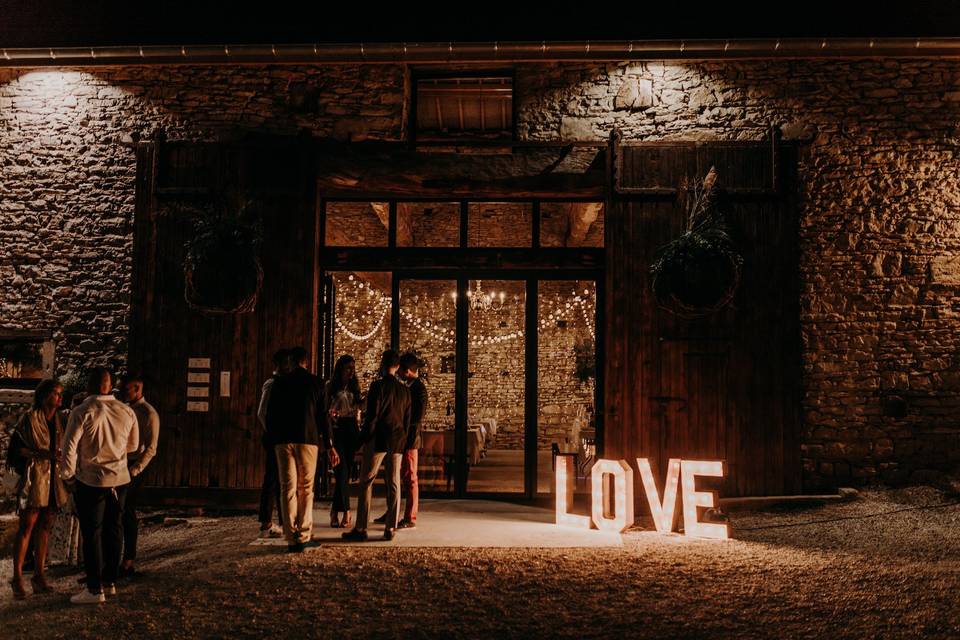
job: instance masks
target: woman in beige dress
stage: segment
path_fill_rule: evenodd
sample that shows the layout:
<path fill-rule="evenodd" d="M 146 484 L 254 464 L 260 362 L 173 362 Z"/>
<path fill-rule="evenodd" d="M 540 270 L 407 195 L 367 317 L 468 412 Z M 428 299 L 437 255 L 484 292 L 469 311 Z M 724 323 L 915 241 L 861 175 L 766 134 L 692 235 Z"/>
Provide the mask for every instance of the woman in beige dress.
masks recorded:
<path fill-rule="evenodd" d="M 53 591 L 46 580 L 45 565 L 49 533 L 60 507 L 66 504 L 68 496 L 65 486 L 59 476 L 60 452 L 63 430 L 58 410 L 62 400 L 63 386 L 55 380 L 43 380 L 34 393 L 33 407 L 18 421 L 11 438 L 7 462 L 18 471 L 21 478 L 17 488 L 17 502 L 19 525 L 14 544 L 14 573 L 11 585 L 15 599 L 26 598 L 23 582 L 23 565 L 32 536 L 34 544 L 35 569 L 31 582 L 34 593 Z"/>

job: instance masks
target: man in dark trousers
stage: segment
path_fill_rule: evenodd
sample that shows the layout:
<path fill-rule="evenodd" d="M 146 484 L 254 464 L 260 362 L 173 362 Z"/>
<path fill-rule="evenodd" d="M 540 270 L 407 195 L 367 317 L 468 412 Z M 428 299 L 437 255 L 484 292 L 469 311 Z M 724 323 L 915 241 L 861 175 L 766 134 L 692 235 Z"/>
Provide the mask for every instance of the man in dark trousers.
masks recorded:
<path fill-rule="evenodd" d="M 137 550 L 139 523 L 137 510 L 140 492 L 145 476 L 143 472 L 155 456 L 158 448 L 160 421 L 158 413 L 144 397 L 144 377 L 136 373 L 129 373 L 123 378 L 122 391 L 123 397 L 134 412 L 137 419 L 140 444 L 136 452 L 128 454 L 127 461 L 131 481 L 127 488 L 123 516 L 123 535 L 124 539 L 123 558 L 120 570 L 120 577 L 135 577 L 139 573 L 135 568 Z"/>
<path fill-rule="evenodd" d="M 122 520 L 125 492 L 130 479 L 126 456 L 139 450 L 139 432 L 136 415 L 130 407 L 111 395 L 112 377 L 106 369 L 98 366 L 90 371 L 87 383 L 88 396 L 70 415 L 64 438 L 61 477 L 73 487 L 75 504 L 83 541 L 84 564 L 86 569 L 86 588 L 69 599 L 74 604 L 103 604 L 106 595 L 116 595 L 116 579 L 120 568 L 123 531 Z"/>
<path fill-rule="evenodd" d="M 281 511 L 283 519 L 283 530 L 290 552 L 302 552 L 312 536 L 313 487 L 319 444 L 323 442 L 332 467 L 339 462 L 333 445 L 329 423 L 324 412 L 322 385 L 317 378 L 306 370 L 308 353 L 304 348 L 298 347 L 290 350 L 290 357 L 295 366 L 289 374 L 275 378 L 269 393 L 266 416 L 266 432 L 276 452 L 281 488 Z"/>
<path fill-rule="evenodd" d="M 404 515 L 397 525 L 397 529 L 412 528 L 416 526 L 419 499 L 418 476 L 418 451 L 421 446 L 421 430 L 422 422 L 428 403 L 428 393 L 425 385 L 420 378 L 420 373 L 423 363 L 414 352 L 406 352 L 401 356 L 398 377 L 408 388 L 411 398 L 411 415 L 405 448 L 402 459 L 401 478 L 402 491 L 407 494 Z M 387 514 L 383 514 L 374 522 L 385 522 Z"/>
<path fill-rule="evenodd" d="M 272 386 L 276 378 L 290 372 L 292 365 L 288 349 L 281 349 L 274 353 L 273 360 L 274 369 L 272 375 L 263 383 L 257 417 L 264 430 L 262 441 L 265 453 L 265 465 L 260 494 L 259 515 L 260 529 L 259 538 L 278 538 L 283 537 L 282 525 L 283 519 L 281 507 L 280 484 L 275 445 L 270 439 L 266 427 L 266 415 Z M 277 525 L 272 525 L 274 508 L 277 512 Z"/>
<path fill-rule="evenodd" d="M 386 473 L 385 478 L 388 510 L 384 530 L 384 539 L 392 540 L 397 526 L 399 504 L 400 472 L 403 454 L 406 446 L 411 410 L 410 394 L 406 386 L 395 377 L 400 365 L 400 356 L 395 350 L 387 350 L 382 355 L 380 371 L 381 376 L 372 383 L 367 398 L 367 404 L 360 432 L 360 441 L 364 446 L 356 526 L 342 536 L 345 540 L 363 541 L 368 539 L 369 508 L 372 497 L 372 486 L 382 462 L 386 461 Z"/>

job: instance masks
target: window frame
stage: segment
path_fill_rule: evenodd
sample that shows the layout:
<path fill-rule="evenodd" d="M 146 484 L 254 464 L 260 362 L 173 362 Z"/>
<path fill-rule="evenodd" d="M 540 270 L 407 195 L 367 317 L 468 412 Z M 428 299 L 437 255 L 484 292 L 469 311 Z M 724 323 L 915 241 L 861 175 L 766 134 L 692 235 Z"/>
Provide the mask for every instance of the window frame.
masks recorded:
<path fill-rule="evenodd" d="M 412 69 L 410 79 L 410 99 L 407 125 L 408 139 L 412 145 L 425 146 L 451 146 L 459 145 L 484 146 L 504 146 L 518 141 L 517 117 L 518 113 L 516 95 L 516 70 L 512 67 L 499 67 L 495 68 L 461 70 L 439 69 Z M 418 84 L 422 80 L 438 80 L 464 78 L 483 78 L 486 77 L 501 77 L 510 79 L 512 92 L 510 116 L 509 137 L 497 138 L 489 138 L 468 136 L 434 137 L 427 139 L 419 139 L 417 119 L 419 98 Z"/>

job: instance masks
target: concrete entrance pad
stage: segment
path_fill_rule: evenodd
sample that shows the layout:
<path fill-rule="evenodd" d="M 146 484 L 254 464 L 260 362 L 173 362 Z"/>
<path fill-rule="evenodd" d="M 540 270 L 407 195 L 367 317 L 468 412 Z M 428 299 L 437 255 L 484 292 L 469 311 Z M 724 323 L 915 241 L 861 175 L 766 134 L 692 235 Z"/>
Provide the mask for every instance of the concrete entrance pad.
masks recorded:
<path fill-rule="evenodd" d="M 324 546 L 456 547 L 547 548 L 622 547 L 621 535 L 615 533 L 578 529 L 554 525 L 554 511 L 531 506 L 484 500 L 443 500 L 422 500 L 416 528 L 398 530 L 393 542 L 382 540 L 383 526 L 371 522 L 368 531 L 371 539 L 367 542 L 344 542 L 340 537 L 344 530 L 329 528 L 329 512 L 327 507 L 315 507 L 313 536 L 314 542 Z M 375 498 L 371 512 L 373 518 L 385 512 L 385 500 Z M 253 545 L 285 545 L 284 540 L 255 540 Z"/>

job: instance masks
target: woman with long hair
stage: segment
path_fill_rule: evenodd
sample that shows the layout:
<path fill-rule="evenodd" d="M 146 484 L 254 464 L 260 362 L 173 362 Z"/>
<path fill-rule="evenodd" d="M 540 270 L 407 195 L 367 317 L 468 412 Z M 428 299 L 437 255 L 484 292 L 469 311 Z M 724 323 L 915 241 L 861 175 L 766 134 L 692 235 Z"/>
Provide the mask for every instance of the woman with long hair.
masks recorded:
<path fill-rule="evenodd" d="M 337 360 L 331 380 L 325 385 L 324 394 L 326 414 L 332 422 L 334 446 L 341 462 L 334 468 L 335 478 L 335 486 L 330 515 L 332 528 L 351 526 L 350 502 L 348 491 L 351 467 L 358 447 L 359 425 L 359 415 L 362 399 L 354 358 L 349 355 L 342 355 Z M 342 512 L 343 518 L 338 517 Z"/>
<path fill-rule="evenodd" d="M 34 571 L 31 582 L 34 593 L 52 592 L 45 575 L 45 564 L 49 534 L 59 508 L 67 504 L 68 494 L 59 474 L 63 428 L 58 411 L 62 401 L 63 386 L 57 380 L 42 380 L 35 390 L 32 408 L 18 421 L 10 440 L 7 461 L 9 466 L 17 470 L 21 478 L 17 488 L 17 505 L 19 516 L 19 524 L 14 543 L 14 572 L 11 585 L 15 599 L 26 598 L 23 582 L 23 565 L 32 536 L 34 552 Z"/>

